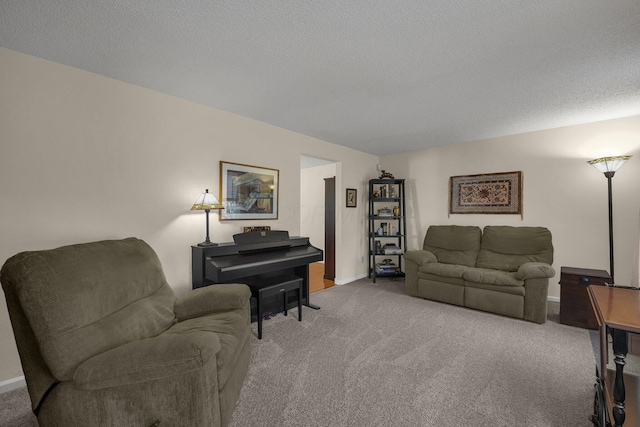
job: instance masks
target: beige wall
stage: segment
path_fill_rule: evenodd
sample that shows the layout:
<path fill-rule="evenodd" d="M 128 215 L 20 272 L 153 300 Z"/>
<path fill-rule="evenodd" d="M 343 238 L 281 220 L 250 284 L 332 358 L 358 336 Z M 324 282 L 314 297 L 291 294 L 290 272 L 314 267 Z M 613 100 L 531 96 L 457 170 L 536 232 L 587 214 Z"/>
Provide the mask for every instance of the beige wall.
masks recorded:
<path fill-rule="evenodd" d="M 381 159 L 382 168 L 407 179 L 409 249 L 420 248 L 428 225 L 446 224 L 477 225 L 546 226 L 552 231 L 555 251 L 554 264 L 557 276 L 551 280 L 550 296 L 560 296 L 559 275 L 561 266 L 569 266 L 609 270 L 607 181 L 603 174 L 585 162 L 606 155 L 635 155 L 616 174 L 613 179 L 615 277 L 618 284 L 630 284 L 638 232 L 640 165 L 640 116 L 542 131 L 387 156 Z M 511 171 L 523 171 L 523 187 L 524 219 L 517 215 L 448 215 L 448 181 L 450 176 Z"/>
<path fill-rule="evenodd" d="M 178 295 L 190 289 L 190 246 L 205 239 L 205 221 L 204 212 L 188 211 L 205 187 L 218 194 L 220 160 L 280 169 L 280 204 L 278 221 L 219 221 L 212 217 L 211 234 L 213 242 L 227 241 L 245 225 L 270 225 L 275 229 L 287 229 L 293 235 L 300 234 L 300 154 L 336 160 L 338 194 L 343 196 L 345 187 L 362 187 L 375 173 L 376 157 L 269 125 L 87 72 L 0 48 L 0 263 L 18 251 L 44 249 L 78 242 L 134 236 L 144 239 L 157 251 L 169 281 Z M 359 261 L 366 248 L 362 226 L 363 211 L 355 215 L 341 204 L 338 210 L 338 241 L 337 276 L 344 280 L 363 274 L 366 268 Z M 3 295 L 0 304 L 0 384 L 22 375 Z"/>

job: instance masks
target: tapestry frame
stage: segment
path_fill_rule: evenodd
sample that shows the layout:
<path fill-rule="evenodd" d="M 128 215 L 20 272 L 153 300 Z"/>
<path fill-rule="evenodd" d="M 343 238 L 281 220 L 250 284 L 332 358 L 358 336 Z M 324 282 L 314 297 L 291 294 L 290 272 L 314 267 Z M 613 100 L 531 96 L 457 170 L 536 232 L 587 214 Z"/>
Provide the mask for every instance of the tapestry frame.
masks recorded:
<path fill-rule="evenodd" d="M 517 214 L 522 215 L 523 209 L 522 197 L 523 181 L 521 171 L 455 176 L 449 178 L 449 214 Z"/>

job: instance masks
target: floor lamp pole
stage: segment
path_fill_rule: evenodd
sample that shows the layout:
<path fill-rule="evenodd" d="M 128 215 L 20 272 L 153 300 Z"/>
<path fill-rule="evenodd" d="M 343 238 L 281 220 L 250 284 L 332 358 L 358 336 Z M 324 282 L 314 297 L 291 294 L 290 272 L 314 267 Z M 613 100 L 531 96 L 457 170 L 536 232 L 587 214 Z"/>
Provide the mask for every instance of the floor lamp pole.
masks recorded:
<path fill-rule="evenodd" d="M 612 196 L 612 179 L 616 171 L 633 156 L 630 155 L 626 155 L 622 156 L 617 156 L 603 157 L 586 162 L 602 172 L 603 172 L 608 181 L 608 205 L 609 227 L 609 241 L 610 263 L 610 274 L 612 283 L 615 283 L 614 276 L 614 254 L 613 231 L 613 219 Z"/>
<path fill-rule="evenodd" d="M 612 197 L 612 178 L 615 172 L 604 172 L 608 182 L 608 205 L 609 227 L 609 241 L 610 263 L 610 275 L 613 283 L 615 283 L 614 274 L 614 255 L 613 232 L 613 220 Z"/>

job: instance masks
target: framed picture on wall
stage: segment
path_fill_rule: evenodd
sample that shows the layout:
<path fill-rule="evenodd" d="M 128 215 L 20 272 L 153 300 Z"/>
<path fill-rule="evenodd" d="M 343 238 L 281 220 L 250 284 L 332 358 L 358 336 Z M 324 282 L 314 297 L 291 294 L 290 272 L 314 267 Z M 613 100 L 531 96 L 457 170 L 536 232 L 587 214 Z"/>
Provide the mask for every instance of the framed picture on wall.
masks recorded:
<path fill-rule="evenodd" d="M 279 170 L 275 169 L 220 161 L 220 188 L 221 202 L 225 209 L 219 210 L 220 220 L 243 220 L 278 219 L 278 204 Z"/>
<path fill-rule="evenodd" d="M 357 189 L 348 189 L 350 188 L 346 189 L 346 207 L 357 207 Z"/>
<path fill-rule="evenodd" d="M 522 171 L 508 172 L 450 177 L 449 214 L 522 214 Z"/>

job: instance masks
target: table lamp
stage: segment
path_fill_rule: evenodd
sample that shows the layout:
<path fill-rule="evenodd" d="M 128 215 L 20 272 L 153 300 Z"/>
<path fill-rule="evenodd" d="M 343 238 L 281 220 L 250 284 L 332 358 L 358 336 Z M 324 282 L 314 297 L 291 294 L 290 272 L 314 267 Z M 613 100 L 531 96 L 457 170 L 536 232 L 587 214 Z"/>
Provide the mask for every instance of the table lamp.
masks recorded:
<path fill-rule="evenodd" d="M 208 188 L 200 196 L 192 206 L 191 210 L 204 210 L 206 213 L 206 238 L 204 242 L 198 243 L 198 246 L 204 247 L 211 246 L 216 246 L 217 244 L 210 241 L 209 232 L 209 213 L 211 209 L 224 209 L 223 206 L 213 194 L 208 192 Z"/>

